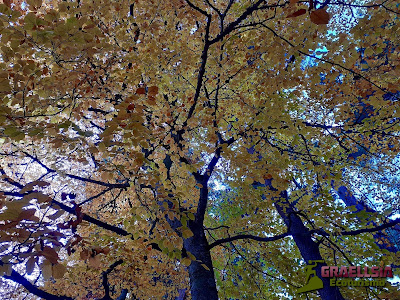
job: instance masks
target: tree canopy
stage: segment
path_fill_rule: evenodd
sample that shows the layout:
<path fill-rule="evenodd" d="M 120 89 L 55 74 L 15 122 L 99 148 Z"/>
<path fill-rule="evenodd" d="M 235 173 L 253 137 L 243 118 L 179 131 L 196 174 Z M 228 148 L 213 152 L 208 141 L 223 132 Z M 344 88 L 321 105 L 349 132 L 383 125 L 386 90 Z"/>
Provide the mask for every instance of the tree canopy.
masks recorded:
<path fill-rule="evenodd" d="M 4 0 L 0 7 L 0 256 L 1 294 L 3 299 L 318 299 L 394 299 L 400 297 L 398 283 L 388 283 L 383 287 L 336 287 L 320 276 L 322 266 L 392 266 L 395 276 L 400 263 L 399 148 L 399 63 L 399 4 L 390 0 L 357 1 L 173 0 L 91 0 L 65 1 L 43 0 Z M 321 289 L 307 293 L 296 293 L 305 283 L 304 267 L 311 260 L 319 261 L 315 271 L 324 283 Z"/>

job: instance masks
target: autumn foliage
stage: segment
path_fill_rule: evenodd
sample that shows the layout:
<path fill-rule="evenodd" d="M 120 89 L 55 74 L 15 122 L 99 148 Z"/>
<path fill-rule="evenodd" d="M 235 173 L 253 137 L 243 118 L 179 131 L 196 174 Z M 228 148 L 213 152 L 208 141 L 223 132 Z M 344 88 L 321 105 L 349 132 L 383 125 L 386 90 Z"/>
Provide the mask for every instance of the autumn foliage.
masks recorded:
<path fill-rule="evenodd" d="M 399 192 L 399 20 L 400 8 L 396 1 L 303 1 L 138 0 L 132 1 L 95 0 L 91 1 L 7 0 L 0 4 L 0 278 L 2 299 L 286 299 L 395 299 L 400 297 L 396 284 L 387 283 L 385 287 L 332 287 L 326 280 L 322 289 L 304 294 L 295 293 L 305 284 L 304 267 L 309 260 L 323 260 L 315 270 L 319 277 L 322 265 L 390 265 L 398 277 L 400 245 Z"/>

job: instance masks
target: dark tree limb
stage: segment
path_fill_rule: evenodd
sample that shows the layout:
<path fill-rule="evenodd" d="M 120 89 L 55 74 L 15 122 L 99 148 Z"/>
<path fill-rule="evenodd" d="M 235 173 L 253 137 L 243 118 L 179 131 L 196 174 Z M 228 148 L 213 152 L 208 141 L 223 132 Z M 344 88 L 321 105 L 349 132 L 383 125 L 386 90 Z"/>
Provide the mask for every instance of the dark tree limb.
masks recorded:
<path fill-rule="evenodd" d="M 122 264 L 124 260 L 120 259 L 112 264 L 107 270 L 102 273 L 102 284 L 104 288 L 105 294 L 105 296 L 99 300 L 112 300 L 112 298 L 110 296 L 110 289 L 108 281 L 108 276 L 117 266 Z M 122 296 L 122 293 L 121 294 Z"/>
<path fill-rule="evenodd" d="M 211 16 L 206 12 L 206 11 L 202 9 L 197 6 L 194 5 L 190 0 L 186 0 L 186 1 L 191 8 L 194 9 L 207 17 Z"/>
<path fill-rule="evenodd" d="M 246 234 L 239 235 L 226 238 L 222 239 L 220 239 L 210 244 L 209 247 L 210 249 L 221 244 L 238 240 L 245 239 L 249 239 L 262 242 L 269 242 L 278 240 L 286 237 L 290 235 L 288 232 L 282 234 L 271 237 L 262 237 Z"/>
<path fill-rule="evenodd" d="M 280 192 L 279 197 L 273 199 L 275 207 L 287 227 L 288 232 L 292 237 L 303 259 L 307 262 L 311 260 L 320 261 L 315 270 L 317 275 L 323 282 L 323 288 L 318 290 L 321 299 L 326 300 L 345 300 L 338 287 L 331 286 L 328 278 L 321 276 L 321 267 L 324 266 L 323 259 L 319 249 L 319 244 L 314 241 L 312 237 L 312 232 L 305 224 L 293 206 L 293 204 L 289 202 L 289 197 L 286 190 Z M 278 190 L 272 186 L 272 179 L 267 179 L 263 184 L 256 182 L 252 184 L 255 189 L 259 186 L 267 187 L 269 190 L 277 192 Z"/>
<path fill-rule="evenodd" d="M 122 184 L 112 183 L 103 182 L 101 181 L 83 177 L 72 174 L 66 174 L 64 176 L 84 182 L 96 184 L 98 185 L 107 187 L 111 189 L 114 188 L 120 188 L 124 189 L 130 187 L 129 182 L 123 183 Z M 57 171 L 53 169 L 52 169 L 43 163 L 36 157 L 26 152 L 22 151 L 26 156 L 30 158 L 44 168 L 45 168 L 48 173 L 57 173 Z"/>
<path fill-rule="evenodd" d="M 190 1 L 186 0 L 189 5 L 193 8 L 199 11 L 207 17 L 207 22 L 205 32 L 205 41 L 203 50 L 201 56 L 201 63 L 198 74 L 195 94 L 193 99 L 193 103 L 189 109 L 188 115 L 182 126 L 182 131 L 186 127 L 189 119 L 193 116 L 198 100 L 200 96 L 200 92 L 202 87 L 203 79 L 205 73 L 208 56 L 208 52 L 211 45 L 209 41 L 209 34 L 211 23 L 212 17 L 204 11 L 194 6 Z"/>
<path fill-rule="evenodd" d="M 102 228 L 113 232 L 117 234 L 122 236 L 126 236 L 130 235 L 130 233 L 123 229 L 113 225 L 104 222 L 100 220 L 94 218 L 84 213 L 82 213 L 83 217 L 83 221 L 84 220 L 90 223 L 98 226 Z M 56 200 L 51 201 L 65 211 L 71 214 L 77 215 L 77 213 L 73 207 L 70 207 Z"/>
<path fill-rule="evenodd" d="M 84 220 L 90 223 L 98 226 L 102 228 L 113 232 L 117 234 L 122 236 L 126 236 L 130 235 L 130 233 L 123 229 L 94 218 L 84 213 L 81 213 Z M 74 207 L 71 207 L 58 201 L 53 199 L 52 202 L 58 206 L 66 212 L 67 212 L 76 216 L 77 216 L 77 213 Z M 29 193 L 23 194 L 16 192 L 0 191 L 6 196 L 23 197 L 23 196 L 28 194 Z"/>
<path fill-rule="evenodd" d="M 120 296 L 115 300 L 125 300 L 127 296 L 128 291 L 127 289 L 123 289 L 121 292 Z M 135 299 L 137 298 L 132 298 Z"/>
<path fill-rule="evenodd" d="M 386 223 L 385 223 L 381 225 L 370 228 L 365 228 L 357 230 L 349 231 L 344 231 L 337 233 L 333 234 L 333 236 L 355 236 L 364 233 L 371 233 L 381 231 L 385 229 L 393 227 L 400 223 L 400 218 L 397 219 Z M 317 233 L 323 236 L 329 236 L 329 234 L 323 230 L 321 229 L 310 230 L 311 233 Z"/>
<path fill-rule="evenodd" d="M 14 270 L 13 269 L 10 275 L 3 275 L 3 277 L 21 285 L 31 293 L 43 299 L 48 300 L 73 300 L 73 298 L 65 296 L 59 296 L 52 294 L 49 293 L 40 289 L 29 281 L 24 277 L 20 274 Z M 3 265 L 3 262 L 0 261 L 0 265 Z"/>
<path fill-rule="evenodd" d="M 224 31 L 217 35 L 214 39 L 210 40 L 210 45 L 220 41 L 227 35 L 229 34 L 236 29 L 237 26 L 254 12 L 259 9 L 263 9 L 279 7 L 283 7 L 289 3 L 287 2 L 280 4 L 269 5 L 263 6 L 261 8 L 261 4 L 266 1 L 264 0 L 259 0 L 253 5 L 247 8 L 245 12 L 234 21 L 229 24 L 225 29 Z"/>
<path fill-rule="evenodd" d="M 112 188 L 107 188 L 105 189 L 96 195 L 93 196 L 88 198 L 89 199 L 86 199 L 77 205 L 79 205 L 79 206 L 89 202 L 97 198 L 106 193 L 107 193 L 107 192 L 112 190 Z"/>

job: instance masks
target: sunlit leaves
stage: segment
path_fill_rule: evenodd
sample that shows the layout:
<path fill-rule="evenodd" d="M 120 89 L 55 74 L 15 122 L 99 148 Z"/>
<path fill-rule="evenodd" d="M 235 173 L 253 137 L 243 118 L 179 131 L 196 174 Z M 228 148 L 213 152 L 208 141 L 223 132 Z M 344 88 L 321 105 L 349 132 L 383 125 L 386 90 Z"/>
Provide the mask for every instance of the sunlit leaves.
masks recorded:
<path fill-rule="evenodd" d="M 187 239 L 188 238 L 192 237 L 193 235 L 192 231 L 190 229 L 186 228 L 182 230 L 182 234 L 183 238 Z"/>
<path fill-rule="evenodd" d="M 8 195 L 1 199 L 0 223 L 5 252 L 21 248 L 10 255 L 12 263 L 25 264 L 27 274 L 34 274 L 38 266 L 47 282 L 45 289 L 57 292 L 66 290 L 74 298 L 102 298 L 99 278 L 115 259 L 123 258 L 125 262 L 109 275 L 114 288 L 119 291 L 124 287 L 138 293 L 137 298 L 172 298 L 177 286 L 188 288 L 187 267 L 197 260 L 205 271 L 216 272 L 222 297 L 253 297 L 256 291 L 271 299 L 283 290 L 290 294 L 299 283 L 296 274 L 301 255 L 292 242 L 286 241 L 268 246 L 244 241 L 213 249 L 215 271 L 182 248 L 184 242 L 198 238 L 193 227 L 203 217 L 198 214 L 200 193 L 209 192 L 205 225 L 215 229 L 203 232 L 210 240 L 250 232 L 261 236 L 280 234 L 286 230 L 273 205 L 280 191 L 286 190 L 309 226 L 323 227 L 329 233 L 353 226 L 359 217 L 366 226 L 367 216 L 351 216 L 331 194 L 331 181 L 341 181 L 343 168 L 355 168 L 366 156 L 354 161 L 349 155 L 361 146 L 379 157 L 398 153 L 397 124 L 392 117 L 399 114 L 394 101 L 382 99 L 386 91 L 395 93 L 398 85 L 398 45 L 393 45 L 396 35 L 395 16 L 387 9 L 368 9 L 365 19 L 358 18 L 359 25 L 337 23 L 344 5 L 337 3 L 315 10 L 313 1 L 260 2 L 261 8 L 239 19 L 255 2 L 234 1 L 228 10 L 227 1 L 195 2 L 211 16 L 211 21 L 184 1 L 136 1 L 132 7 L 129 1 L 57 2 L 30 0 L 22 5 L 18 1 L 1 6 L 0 135 L 5 149 L 1 161 L 10 177 L 3 177 L 1 183 Z M 84 215 L 95 217 L 127 232 L 128 236 L 120 236 L 82 220 Z M 355 122 L 365 102 L 379 113 Z M 278 191 L 255 189 L 252 184 L 266 180 Z M 58 200 L 73 210 L 68 213 L 53 204 Z M 365 167 L 353 170 L 356 174 L 373 173 Z M 338 30 L 341 25 L 355 26 L 351 32 Z M 220 159 L 211 171 L 208 165 L 214 157 Z M 288 274 L 286 283 L 274 278 L 280 274 Z M 9 265 L 2 265 L 2 271 L 10 273 Z M 200 180 L 200 175 L 209 176 L 209 181 Z M 330 249 L 321 243 L 327 257 Z M 72 266 L 67 277 L 65 265 Z M 19 186 L 13 185 L 10 179 L 18 180 Z M 346 249 L 354 250 L 347 242 Z"/>

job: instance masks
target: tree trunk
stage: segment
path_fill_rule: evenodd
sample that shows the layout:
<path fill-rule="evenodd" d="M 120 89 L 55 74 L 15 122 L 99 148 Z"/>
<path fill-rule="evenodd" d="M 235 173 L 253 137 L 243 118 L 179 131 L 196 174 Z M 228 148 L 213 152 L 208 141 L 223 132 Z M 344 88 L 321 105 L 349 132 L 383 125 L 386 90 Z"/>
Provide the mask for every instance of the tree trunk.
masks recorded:
<path fill-rule="evenodd" d="M 287 192 L 284 190 L 281 194 L 281 199 L 275 202 L 275 207 L 285 223 L 297 246 L 303 258 L 307 263 L 311 260 L 323 260 L 323 259 L 320 253 L 318 245 L 313 241 L 309 229 L 306 227 L 301 219 L 290 204 L 288 200 Z M 343 296 L 342 296 L 338 287 L 334 286 L 330 287 L 330 279 L 321 276 L 321 267 L 327 265 L 324 263 L 320 263 L 315 267 L 316 275 L 323 281 L 323 288 L 318 290 L 318 292 L 322 300 L 344 300 Z"/>
<path fill-rule="evenodd" d="M 189 252 L 194 256 L 196 260 L 192 261 L 188 269 L 190 281 L 191 298 L 194 300 L 218 300 L 218 294 L 217 290 L 209 245 L 203 228 L 204 219 L 206 211 L 208 199 L 208 182 L 209 176 L 196 174 L 195 176 L 198 183 L 202 185 L 199 198 L 197 211 L 195 215 L 195 220 L 189 220 L 187 224 L 193 235 L 192 237 L 183 239 L 183 247 L 182 256 L 185 256 L 185 252 Z M 180 235 L 179 229 L 183 224 L 177 219 L 171 220 L 166 216 L 167 221 L 174 230 Z M 172 208 L 172 203 L 165 200 L 163 200 L 158 203 L 163 211 L 164 202 L 167 201 L 168 206 Z M 168 171 L 171 166 L 170 162 L 167 166 Z M 172 193 L 168 195 L 172 198 L 173 194 Z M 170 160 L 169 156 L 166 157 Z"/>
<path fill-rule="evenodd" d="M 215 280 L 210 251 L 208 248 L 208 243 L 202 225 L 194 221 L 188 224 L 194 235 L 190 238 L 184 240 L 184 249 L 194 255 L 198 261 L 192 261 L 191 265 L 188 268 L 190 280 L 191 295 L 193 300 L 218 300 L 218 294 Z M 209 270 L 206 269 L 202 264 L 206 265 Z"/>

